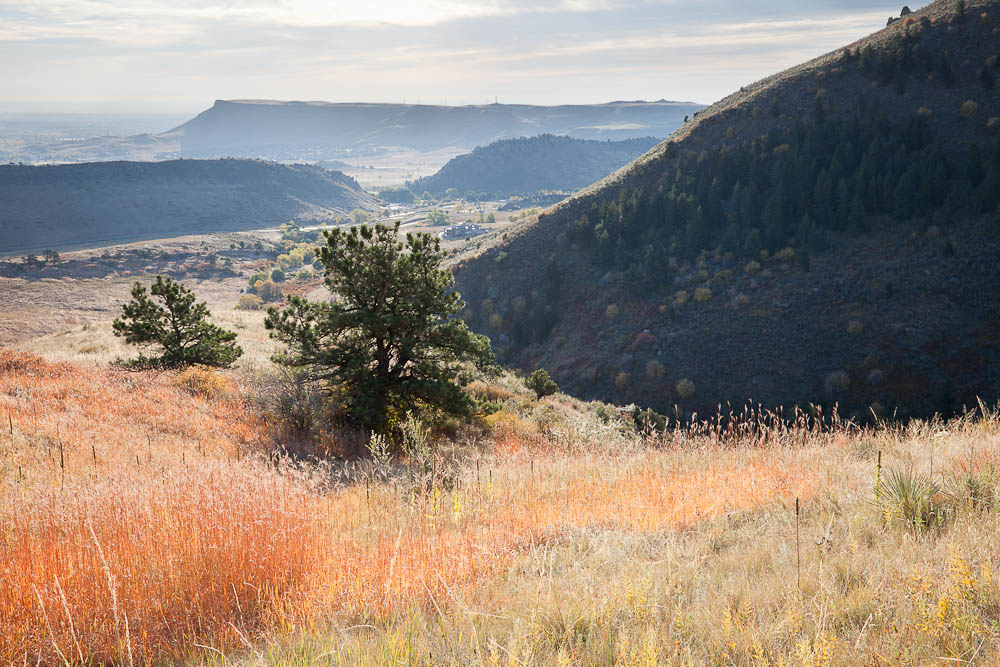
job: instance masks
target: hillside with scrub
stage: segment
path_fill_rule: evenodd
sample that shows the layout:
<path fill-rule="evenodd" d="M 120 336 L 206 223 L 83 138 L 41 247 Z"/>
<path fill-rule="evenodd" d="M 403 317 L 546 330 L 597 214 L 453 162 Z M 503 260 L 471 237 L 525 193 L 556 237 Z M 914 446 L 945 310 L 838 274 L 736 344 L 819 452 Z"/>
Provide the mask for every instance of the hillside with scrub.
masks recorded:
<path fill-rule="evenodd" d="M 122 240 L 156 239 L 193 234 L 256 229 L 275 226 L 294 218 L 317 223 L 337 220 L 354 209 L 375 210 L 376 201 L 349 176 L 310 165 L 287 165 L 256 160 L 227 159 L 219 160 L 177 160 L 161 162 L 104 162 L 56 165 L 0 165 L 0 255 L 77 245 L 99 246 Z"/>
<path fill-rule="evenodd" d="M 414 193 L 428 192 L 434 195 L 441 195 L 451 188 L 463 194 L 496 199 L 529 195 L 544 191 L 573 192 L 588 186 L 636 159 L 660 141 L 652 136 L 616 141 L 588 140 L 550 134 L 502 140 L 477 148 L 470 153 L 454 157 L 436 173 L 407 184 Z"/>
<path fill-rule="evenodd" d="M 860 418 L 952 415 L 980 398 L 1000 398 L 996 316 L 1000 287 L 993 270 L 1000 256 L 996 230 L 1000 192 L 1000 49 L 1000 5 L 994 1 L 939 0 L 844 48 L 744 88 L 702 112 L 646 155 L 458 264 L 455 279 L 469 305 L 465 317 L 474 329 L 490 335 L 499 359 L 528 371 L 543 365 L 559 383 L 577 395 L 638 404 L 680 419 L 754 401 L 775 407 L 841 404 L 844 414 Z"/>

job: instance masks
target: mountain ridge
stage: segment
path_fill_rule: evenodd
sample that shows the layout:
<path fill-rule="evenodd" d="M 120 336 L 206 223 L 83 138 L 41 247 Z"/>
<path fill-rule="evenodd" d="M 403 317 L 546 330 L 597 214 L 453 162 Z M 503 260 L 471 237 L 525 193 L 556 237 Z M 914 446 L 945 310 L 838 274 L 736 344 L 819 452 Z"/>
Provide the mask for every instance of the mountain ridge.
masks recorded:
<path fill-rule="evenodd" d="M 476 330 L 492 335 L 500 359 L 527 370 L 543 365 L 566 387 L 582 396 L 637 403 L 680 414 L 714 412 L 719 406 L 753 399 L 769 405 L 838 404 L 863 416 L 871 404 L 903 414 L 929 414 L 974 403 L 976 396 L 1000 397 L 1000 361 L 994 341 L 992 299 L 1000 299 L 1000 285 L 987 268 L 1000 259 L 991 231 L 1000 190 L 996 81 L 1000 28 L 995 1 L 968 2 L 963 13 L 956 2 L 939 0 L 874 35 L 753 84 L 708 107 L 645 155 L 539 216 L 512 229 L 477 256 L 462 260 L 456 268 L 456 285 L 470 305 L 467 319 Z"/>

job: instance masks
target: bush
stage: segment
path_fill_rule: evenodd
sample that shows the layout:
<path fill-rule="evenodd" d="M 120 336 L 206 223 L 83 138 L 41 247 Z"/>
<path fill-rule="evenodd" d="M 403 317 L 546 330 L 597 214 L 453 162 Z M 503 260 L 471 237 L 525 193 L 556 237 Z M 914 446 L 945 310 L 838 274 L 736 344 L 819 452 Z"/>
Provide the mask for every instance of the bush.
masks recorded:
<path fill-rule="evenodd" d="M 825 378 L 824 385 L 827 394 L 841 393 L 847 391 L 850 387 L 851 381 L 849 376 L 844 370 L 838 370 L 831 373 Z"/>
<path fill-rule="evenodd" d="M 270 275 L 271 280 L 275 283 L 285 282 L 286 278 L 286 273 L 280 268 L 275 268 Z"/>
<path fill-rule="evenodd" d="M 847 326 L 847 331 L 850 335 L 854 336 L 858 335 L 862 332 L 864 327 L 862 323 L 857 320 L 851 320 Z"/>
<path fill-rule="evenodd" d="M 615 380 L 615 385 L 618 390 L 623 391 L 628 387 L 629 381 L 629 374 L 623 371 L 621 371 L 616 375 Z"/>
<path fill-rule="evenodd" d="M 254 311 L 261 310 L 264 304 L 264 300 L 260 296 L 252 294 L 245 294 L 240 297 L 239 302 L 236 307 L 240 310 Z"/>
<path fill-rule="evenodd" d="M 649 379 L 654 380 L 663 378 L 665 374 L 665 368 L 659 361 L 651 360 L 646 364 L 645 371 L 646 377 Z"/>
<path fill-rule="evenodd" d="M 191 367 L 178 374 L 174 381 L 176 385 L 197 396 L 208 399 L 212 399 L 225 396 L 229 396 L 235 393 L 235 387 L 232 381 L 213 370 L 196 367 Z"/>
<path fill-rule="evenodd" d="M 616 304 L 611 304 L 606 307 L 604 312 L 604 316 L 609 319 L 616 319 L 620 314 L 620 307 Z"/>
<path fill-rule="evenodd" d="M 266 303 L 276 302 L 282 300 L 284 295 L 280 286 L 269 280 L 257 282 L 255 287 L 257 295 Z"/>
<path fill-rule="evenodd" d="M 975 115 L 979 112 L 979 107 L 978 103 L 972 100 L 967 100 L 961 105 L 960 112 L 963 116 L 970 117 Z"/>
<path fill-rule="evenodd" d="M 534 391 L 538 400 L 546 396 L 555 394 L 559 388 L 556 382 L 552 380 L 546 370 L 542 369 L 536 369 L 525 382 L 526 387 L 530 390 Z"/>
<path fill-rule="evenodd" d="M 703 287 L 695 289 L 694 297 L 695 301 L 699 303 L 703 303 L 709 301 L 712 297 L 712 291 L 708 288 Z"/>
<path fill-rule="evenodd" d="M 688 302 L 689 298 L 688 292 L 684 290 L 681 290 L 676 293 L 673 302 L 674 307 L 680 307 L 684 305 Z"/>
<path fill-rule="evenodd" d="M 689 379 L 685 378 L 678 381 L 675 387 L 676 392 L 679 397 L 683 399 L 688 399 L 694 396 L 696 392 L 695 384 Z"/>

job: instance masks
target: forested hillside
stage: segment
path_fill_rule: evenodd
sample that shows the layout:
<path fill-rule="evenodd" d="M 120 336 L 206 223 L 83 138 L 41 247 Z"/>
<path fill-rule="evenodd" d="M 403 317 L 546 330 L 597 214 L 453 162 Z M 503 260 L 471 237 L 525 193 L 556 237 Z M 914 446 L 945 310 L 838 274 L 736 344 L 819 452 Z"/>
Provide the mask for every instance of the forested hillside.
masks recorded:
<path fill-rule="evenodd" d="M 356 208 L 374 208 L 375 200 L 346 175 L 307 165 L 288 165 L 252 160 L 180 160 L 163 162 L 111 162 L 48 166 L 1 165 L 0 175 L 0 253 L 131 238 L 159 238 L 186 234 L 261 228 L 276 225 L 292 218 L 330 220 Z"/>
<path fill-rule="evenodd" d="M 1000 2 L 940 0 L 862 41 L 753 85 L 708 108 L 656 149 L 458 269 L 458 286 L 471 305 L 468 317 L 475 327 L 491 334 L 502 359 L 525 367 L 546 366 L 563 385 L 583 394 L 630 401 L 681 414 L 754 399 L 768 404 L 839 403 L 845 410 L 928 414 L 1000 395 L 998 303 L 1000 282 L 995 275 L 1000 249 L 995 237 L 1000 189 L 1000 107 L 996 82 L 1000 74 Z"/>
<path fill-rule="evenodd" d="M 584 140 L 548 134 L 539 136 L 502 140 L 476 149 L 471 153 L 453 158 L 435 174 L 410 183 L 410 189 L 417 193 L 441 194 L 452 187 L 464 194 L 486 195 L 492 198 L 503 198 L 519 195 L 528 195 L 542 191 L 574 192 L 593 183 L 637 158 L 659 142 L 654 136 L 617 141 Z"/>

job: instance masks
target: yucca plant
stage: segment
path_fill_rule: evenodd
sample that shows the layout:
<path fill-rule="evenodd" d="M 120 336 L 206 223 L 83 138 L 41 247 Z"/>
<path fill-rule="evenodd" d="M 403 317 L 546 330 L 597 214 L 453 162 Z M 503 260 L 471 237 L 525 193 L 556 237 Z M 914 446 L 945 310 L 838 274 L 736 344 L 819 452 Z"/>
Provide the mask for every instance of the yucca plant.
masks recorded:
<path fill-rule="evenodd" d="M 923 529 L 943 523 L 948 509 L 947 497 L 941 490 L 939 485 L 928 476 L 915 472 L 910 466 L 897 470 L 890 470 L 884 475 L 875 488 L 875 500 L 887 524 L 897 520 L 918 529 Z"/>

